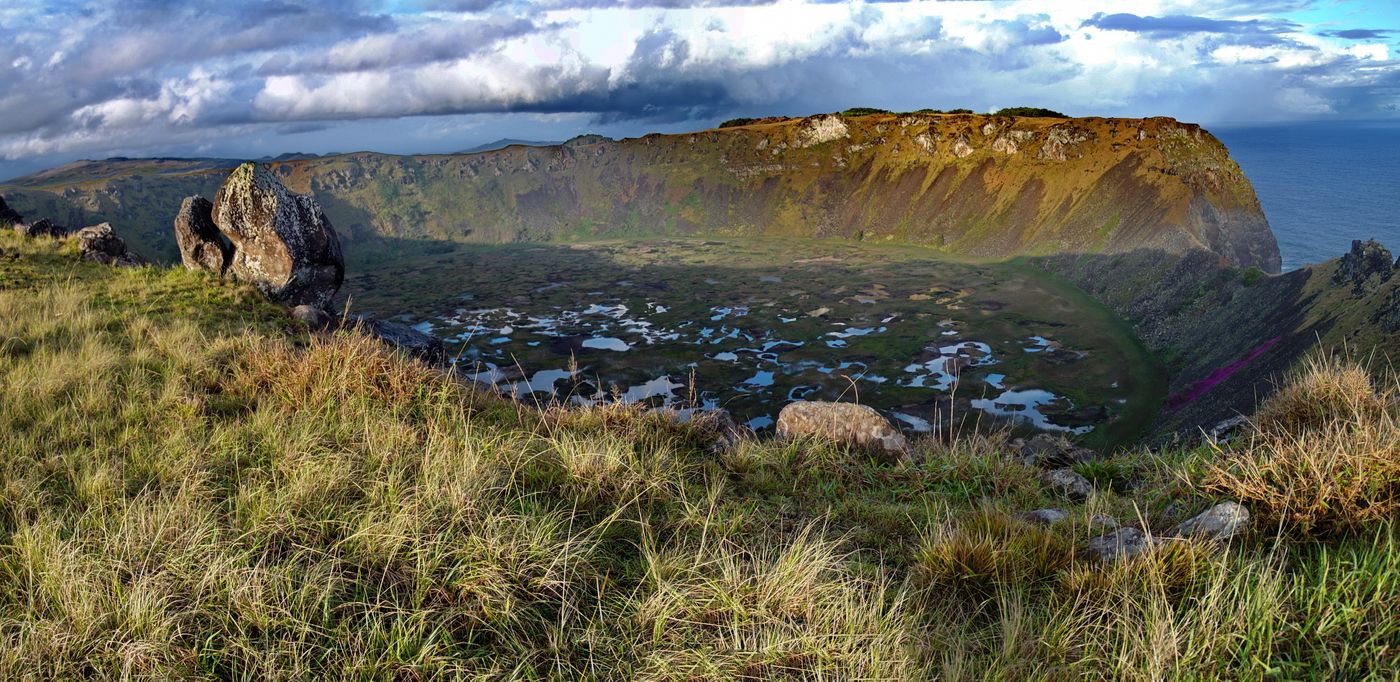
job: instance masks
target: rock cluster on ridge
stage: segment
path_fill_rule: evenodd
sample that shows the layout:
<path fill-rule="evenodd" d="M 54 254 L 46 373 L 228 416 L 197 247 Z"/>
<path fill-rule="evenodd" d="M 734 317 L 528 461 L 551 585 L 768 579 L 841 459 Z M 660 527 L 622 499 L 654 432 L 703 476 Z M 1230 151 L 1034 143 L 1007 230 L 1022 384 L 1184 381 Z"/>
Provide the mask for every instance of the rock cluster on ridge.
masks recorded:
<path fill-rule="evenodd" d="M 256 286 L 272 300 L 292 306 L 307 304 L 328 307 L 344 279 L 344 264 L 339 238 L 315 199 L 290 192 L 266 166 L 250 162 L 242 164 L 229 175 L 211 204 L 197 196 L 186 199 L 174 224 L 185 267 L 215 270 Z M 217 234 L 210 232 L 211 225 L 217 229 Z"/>
<path fill-rule="evenodd" d="M 79 249 L 84 259 L 104 264 L 132 267 L 145 264 L 145 260 L 129 250 L 124 240 L 116 234 L 109 222 L 82 228 L 74 234 L 79 243 Z"/>

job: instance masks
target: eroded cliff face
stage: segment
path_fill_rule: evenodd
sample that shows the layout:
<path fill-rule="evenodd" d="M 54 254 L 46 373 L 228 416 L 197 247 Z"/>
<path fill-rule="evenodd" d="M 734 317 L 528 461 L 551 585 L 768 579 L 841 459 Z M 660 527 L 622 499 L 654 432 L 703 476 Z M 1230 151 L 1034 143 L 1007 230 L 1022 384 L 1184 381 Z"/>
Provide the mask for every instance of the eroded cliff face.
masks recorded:
<path fill-rule="evenodd" d="M 476 154 L 405 157 L 358 153 L 272 164 L 291 190 L 313 194 L 350 242 L 378 237 L 484 242 L 528 241 L 651 234 L 758 234 L 898 241 L 932 246 L 950 253 L 990 257 L 1076 253 L 1117 253 L 1145 249 L 1175 254 L 1205 249 L 1231 265 L 1279 270 L 1279 252 L 1250 184 L 1221 143 L 1199 127 L 1169 119 L 1064 119 L 947 115 L 827 115 L 691 133 L 613 141 L 592 137 L 553 147 L 516 147 Z M 205 161 L 183 168 L 131 161 L 46 174 L 18 189 L 2 190 L 20 207 L 85 213 L 85 218 L 150 220 L 133 204 L 158 202 L 166 185 L 180 185 L 163 204 L 167 225 L 183 196 L 206 189 L 210 177 L 227 171 Z M 174 250 L 152 232 L 149 247 L 163 255 Z"/>

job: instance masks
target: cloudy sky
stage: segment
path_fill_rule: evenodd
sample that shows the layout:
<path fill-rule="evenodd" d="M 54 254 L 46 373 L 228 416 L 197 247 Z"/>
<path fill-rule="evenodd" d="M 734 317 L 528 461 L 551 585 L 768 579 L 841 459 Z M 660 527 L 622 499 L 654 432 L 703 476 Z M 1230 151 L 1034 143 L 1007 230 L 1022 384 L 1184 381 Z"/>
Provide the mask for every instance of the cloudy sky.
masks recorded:
<path fill-rule="evenodd" d="M 1078 115 L 1166 115 L 1214 125 L 1302 120 L 1400 119 L 1400 3 L 1393 0 L 1051 0 L 867 2 L 803 2 L 799 0 L 118 0 L 0 0 L 0 115 L 0 179 L 77 158 L 156 155 L 252 157 L 295 151 L 450 152 L 505 137 L 556 141 L 587 131 L 619 136 L 700 128 L 734 116 L 817 113 L 861 105 L 892 109 L 1045 106 Z"/>

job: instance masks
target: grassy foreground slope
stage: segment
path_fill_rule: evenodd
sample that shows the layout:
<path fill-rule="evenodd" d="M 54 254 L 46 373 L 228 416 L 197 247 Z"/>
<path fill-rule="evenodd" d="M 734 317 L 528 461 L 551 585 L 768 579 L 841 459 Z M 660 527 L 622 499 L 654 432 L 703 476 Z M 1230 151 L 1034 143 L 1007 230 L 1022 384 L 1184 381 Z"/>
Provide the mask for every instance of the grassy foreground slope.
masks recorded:
<path fill-rule="evenodd" d="M 717 454 L 712 430 L 618 408 L 539 412 L 473 390 L 353 334 L 309 338 L 252 291 L 179 270 L 107 268 L 79 261 L 62 242 L 21 242 L 5 232 L 0 241 L 0 678 L 377 679 L 481 678 L 570 679 L 1138 679 L 1393 678 L 1400 670 L 1400 561 L 1391 530 L 1400 490 L 1400 437 L 1389 383 L 1379 394 L 1365 373 L 1323 360 L 1267 406 L 1240 446 L 1124 456 L 1080 467 L 1100 487 L 1084 504 L 1052 500 L 997 438 L 921 443 L 913 461 L 892 465 L 828 444 L 749 441 Z M 1162 534 L 1217 495 L 1242 500 L 1259 518 L 1253 533 L 1225 549 L 1176 540 L 1131 560 L 1103 566 L 1081 554 L 1097 513 Z M 1070 518 L 1046 529 L 1013 515 L 1053 505 Z"/>

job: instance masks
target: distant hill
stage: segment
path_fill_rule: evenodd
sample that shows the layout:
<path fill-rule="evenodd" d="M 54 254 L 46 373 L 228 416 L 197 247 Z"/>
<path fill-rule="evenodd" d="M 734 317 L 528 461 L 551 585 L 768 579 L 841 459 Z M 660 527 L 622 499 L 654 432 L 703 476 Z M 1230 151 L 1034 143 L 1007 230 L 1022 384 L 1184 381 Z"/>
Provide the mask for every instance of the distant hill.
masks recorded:
<path fill-rule="evenodd" d="M 471 154 L 483 152 L 499 150 L 512 146 L 543 147 L 554 146 L 561 144 L 560 142 L 550 141 L 537 141 L 509 138 L 503 138 L 495 141 L 478 145 L 455 153 L 458 154 Z"/>

